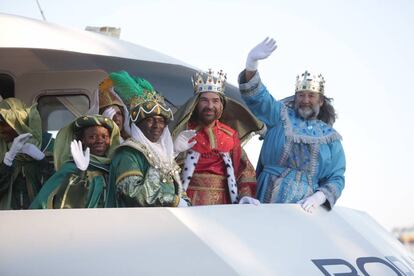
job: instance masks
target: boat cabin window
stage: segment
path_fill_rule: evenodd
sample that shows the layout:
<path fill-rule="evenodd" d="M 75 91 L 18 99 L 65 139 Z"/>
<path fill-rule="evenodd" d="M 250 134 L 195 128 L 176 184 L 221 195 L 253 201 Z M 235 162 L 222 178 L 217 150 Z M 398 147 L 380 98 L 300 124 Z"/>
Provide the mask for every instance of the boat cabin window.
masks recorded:
<path fill-rule="evenodd" d="M 14 94 L 15 86 L 14 79 L 9 75 L 8 74 L 0 73 L 0 94 L 3 99 L 11 97 L 14 97 L 15 92 Z"/>
<path fill-rule="evenodd" d="M 56 95 L 44 95 L 39 97 L 37 101 L 38 103 L 38 108 L 42 121 L 43 131 L 47 131 L 51 133 L 55 136 L 60 129 L 65 126 L 71 122 L 76 118 L 82 115 L 86 114 L 90 106 L 89 99 L 86 95 L 82 94 L 62 94 Z"/>

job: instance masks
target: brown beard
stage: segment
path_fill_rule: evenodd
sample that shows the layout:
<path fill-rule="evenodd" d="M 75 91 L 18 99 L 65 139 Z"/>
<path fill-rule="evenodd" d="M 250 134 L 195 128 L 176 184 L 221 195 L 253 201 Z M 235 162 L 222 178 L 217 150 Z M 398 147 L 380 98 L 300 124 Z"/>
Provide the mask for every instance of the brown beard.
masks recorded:
<path fill-rule="evenodd" d="M 222 114 L 219 114 L 218 110 L 213 110 L 214 112 L 214 116 L 211 118 L 206 118 L 200 114 L 200 113 L 211 110 L 207 108 L 205 108 L 200 112 L 198 112 L 195 110 L 192 115 L 190 120 L 193 122 L 195 122 L 202 125 L 208 125 L 215 121 L 216 120 L 220 119 L 221 115 Z"/>
<path fill-rule="evenodd" d="M 201 123 L 205 125 L 209 125 L 210 124 L 216 120 L 218 120 L 220 117 L 218 110 L 214 109 L 205 108 L 200 112 L 202 113 L 210 111 L 214 112 L 212 113 L 214 114 L 210 117 L 202 116 L 202 114 L 199 114 L 199 123 Z"/>

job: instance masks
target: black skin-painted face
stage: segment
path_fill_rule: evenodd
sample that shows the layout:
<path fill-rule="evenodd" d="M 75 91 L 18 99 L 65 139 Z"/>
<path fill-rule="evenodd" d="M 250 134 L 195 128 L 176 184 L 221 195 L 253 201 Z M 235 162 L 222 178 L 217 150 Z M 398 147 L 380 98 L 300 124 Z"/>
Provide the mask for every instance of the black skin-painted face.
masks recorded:
<path fill-rule="evenodd" d="M 102 126 L 92 126 L 84 129 L 83 132 L 82 139 L 81 139 L 84 149 L 87 147 L 91 148 L 90 149 L 90 153 L 97 156 L 105 156 L 106 152 L 109 147 L 110 143 L 110 134 L 108 129 Z"/>
<path fill-rule="evenodd" d="M 19 136 L 18 135 L 16 131 L 10 126 L 1 118 L 0 119 L 0 139 L 4 140 L 7 143 L 9 143 L 13 141 L 15 137 Z"/>
<path fill-rule="evenodd" d="M 167 126 L 165 118 L 163 116 L 155 115 L 157 116 L 152 116 L 144 119 L 135 124 L 138 126 L 145 136 L 148 139 L 152 142 L 157 142 L 162 134 L 165 127 Z"/>

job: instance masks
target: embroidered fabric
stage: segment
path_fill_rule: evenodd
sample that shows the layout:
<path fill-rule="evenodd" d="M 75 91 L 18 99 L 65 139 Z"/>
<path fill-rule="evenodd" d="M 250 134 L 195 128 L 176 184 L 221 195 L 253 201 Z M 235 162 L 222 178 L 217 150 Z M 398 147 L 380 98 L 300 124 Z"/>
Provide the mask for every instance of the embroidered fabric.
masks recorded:
<path fill-rule="evenodd" d="M 319 190 L 323 192 L 327 198 L 328 208 L 332 208 L 339 197 L 344 186 L 345 157 L 340 140 L 343 138 L 329 125 L 319 120 L 305 120 L 298 116 L 293 108 L 283 101 L 276 101 L 261 82 L 258 72 L 248 83 L 243 79 L 244 71 L 239 75 L 239 86 L 246 103 L 255 115 L 261 117 L 271 127 L 267 133 L 264 142 L 265 150 L 262 148 L 258 170 L 258 197 L 262 202 L 289 203 L 297 202 Z M 267 111 L 274 111 L 271 117 Z"/>
<path fill-rule="evenodd" d="M 319 120 L 306 120 L 302 119 L 296 115 L 294 110 L 290 108 L 283 104 L 281 110 L 281 117 L 285 131 L 285 135 L 290 138 L 296 143 L 323 143 L 325 144 L 330 143 L 336 140 L 341 140 L 342 138 L 340 134 L 336 132 L 333 128 L 329 126 L 325 123 Z"/>
<path fill-rule="evenodd" d="M 138 194 L 139 190 L 138 189 L 143 178 L 142 176 L 137 176 L 133 175 L 135 176 L 129 176 L 122 179 L 117 185 L 117 192 L 134 197 Z"/>
<path fill-rule="evenodd" d="M 140 129 L 133 123 L 131 126 L 131 134 L 134 139 L 142 144 L 148 148 L 155 156 L 159 158 L 160 162 L 167 165 L 172 165 L 174 158 L 174 150 L 173 143 L 169 129 L 165 127 L 161 136 L 158 143 L 154 143 L 147 139 Z"/>
<path fill-rule="evenodd" d="M 234 170 L 230 153 L 226 152 L 224 153 L 220 153 L 221 157 L 222 157 L 225 164 L 227 175 L 226 177 L 229 190 L 231 202 L 234 204 L 238 203 L 239 198 L 238 197 L 238 190 L 236 182 Z M 193 150 L 189 151 L 185 160 L 182 176 L 183 187 L 185 191 L 187 190 L 198 161 L 201 154 Z"/>

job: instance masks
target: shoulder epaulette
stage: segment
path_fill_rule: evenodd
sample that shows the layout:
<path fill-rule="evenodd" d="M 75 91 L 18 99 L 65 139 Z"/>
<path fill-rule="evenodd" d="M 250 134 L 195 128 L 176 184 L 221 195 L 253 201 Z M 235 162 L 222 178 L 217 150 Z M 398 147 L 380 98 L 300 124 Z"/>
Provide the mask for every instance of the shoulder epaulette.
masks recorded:
<path fill-rule="evenodd" d="M 230 136 L 234 136 L 237 132 L 229 126 L 223 123 L 219 122 L 217 122 L 217 125 L 218 129 L 224 132 Z"/>

